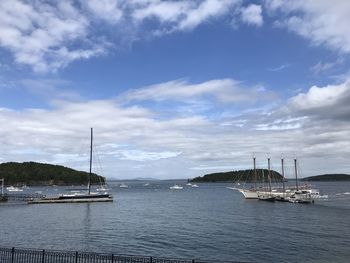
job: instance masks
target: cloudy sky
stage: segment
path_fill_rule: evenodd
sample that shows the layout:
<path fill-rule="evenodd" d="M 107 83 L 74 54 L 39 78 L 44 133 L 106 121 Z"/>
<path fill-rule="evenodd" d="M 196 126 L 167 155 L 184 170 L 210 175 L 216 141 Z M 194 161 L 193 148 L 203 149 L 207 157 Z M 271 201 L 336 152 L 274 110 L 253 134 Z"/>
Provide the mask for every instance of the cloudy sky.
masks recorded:
<path fill-rule="evenodd" d="M 254 1 L 232 0 L 65 0 L 0 0 L 0 162 L 17 161 L 33 161 L 51 163 L 87 170 L 90 128 L 94 128 L 97 171 L 108 178 L 128 179 L 137 177 L 170 178 L 189 178 L 212 172 L 251 168 L 253 154 L 257 156 L 259 168 L 266 167 L 266 157 L 271 155 L 273 168 L 279 170 L 282 153 L 290 167 L 295 156 L 299 159 L 301 176 L 329 173 L 350 173 L 350 0 L 268 0 Z"/>

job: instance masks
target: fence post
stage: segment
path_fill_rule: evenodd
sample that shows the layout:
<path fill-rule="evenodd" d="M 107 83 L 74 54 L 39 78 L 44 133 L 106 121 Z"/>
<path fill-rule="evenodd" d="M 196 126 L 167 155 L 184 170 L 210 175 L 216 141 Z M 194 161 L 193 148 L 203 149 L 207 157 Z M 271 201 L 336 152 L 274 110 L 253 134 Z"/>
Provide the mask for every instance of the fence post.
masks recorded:
<path fill-rule="evenodd" d="M 153 261 L 153 258 L 151 256 L 150 258 L 150 263 L 154 262 Z"/>
<path fill-rule="evenodd" d="M 195 263 L 195 259 L 194 260 L 193 258 L 192 263 Z"/>
<path fill-rule="evenodd" d="M 43 249 L 42 254 L 42 261 L 40 262 L 44 263 L 45 261 L 45 249 Z"/>
<path fill-rule="evenodd" d="M 14 257 L 15 247 L 12 247 L 11 252 L 11 263 L 15 262 L 14 261 Z"/>
<path fill-rule="evenodd" d="M 78 261 L 78 251 L 76 251 L 75 256 L 75 263 L 79 262 Z"/>
<path fill-rule="evenodd" d="M 111 263 L 115 262 L 114 261 L 114 254 L 112 254 L 111 257 Z"/>

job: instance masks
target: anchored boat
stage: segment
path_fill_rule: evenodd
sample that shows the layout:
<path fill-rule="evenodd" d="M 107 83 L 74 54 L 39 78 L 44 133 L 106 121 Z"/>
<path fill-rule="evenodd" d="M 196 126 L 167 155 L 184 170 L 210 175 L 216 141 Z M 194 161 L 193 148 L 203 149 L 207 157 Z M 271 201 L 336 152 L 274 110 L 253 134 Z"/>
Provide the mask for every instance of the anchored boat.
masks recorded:
<path fill-rule="evenodd" d="M 92 170 L 92 157 L 93 135 L 93 128 L 91 128 L 90 151 L 90 166 L 88 180 L 88 186 L 87 193 L 82 193 L 78 192 L 69 194 L 62 194 L 56 197 L 46 197 L 38 199 L 33 199 L 28 201 L 29 204 L 33 204 L 54 203 L 75 203 L 98 202 L 113 202 L 113 196 L 107 192 L 102 193 L 98 192 L 94 193 L 95 192 L 91 192 L 91 182 L 90 182 Z"/>

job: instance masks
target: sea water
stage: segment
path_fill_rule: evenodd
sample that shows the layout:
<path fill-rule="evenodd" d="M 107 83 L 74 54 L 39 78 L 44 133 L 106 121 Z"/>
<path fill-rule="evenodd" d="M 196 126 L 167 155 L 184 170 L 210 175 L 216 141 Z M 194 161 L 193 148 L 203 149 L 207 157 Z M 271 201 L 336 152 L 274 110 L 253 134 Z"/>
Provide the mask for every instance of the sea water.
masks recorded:
<path fill-rule="evenodd" d="M 256 200 L 245 200 L 239 192 L 228 188 L 233 185 L 224 183 L 200 184 L 198 188 L 187 187 L 185 181 L 152 181 L 147 185 L 140 181 L 125 182 L 128 188 L 119 188 L 121 182 L 111 182 L 110 186 L 114 199 L 114 203 L 66 204 L 48 204 L 28 205 L 21 202 L 0 204 L 0 246 L 11 247 L 88 251 L 138 255 L 180 258 L 260 262 L 350 262 L 350 182 L 317 183 L 316 187 L 324 194 L 328 194 L 328 199 L 322 199 L 311 205 L 260 201 Z M 49 187 L 45 188 L 31 187 L 28 191 L 40 191 L 44 194 L 52 195 L 65 191 L 65 187 Z M 184 186 L 183 190 L 169 190 L 175 183 Z"/>

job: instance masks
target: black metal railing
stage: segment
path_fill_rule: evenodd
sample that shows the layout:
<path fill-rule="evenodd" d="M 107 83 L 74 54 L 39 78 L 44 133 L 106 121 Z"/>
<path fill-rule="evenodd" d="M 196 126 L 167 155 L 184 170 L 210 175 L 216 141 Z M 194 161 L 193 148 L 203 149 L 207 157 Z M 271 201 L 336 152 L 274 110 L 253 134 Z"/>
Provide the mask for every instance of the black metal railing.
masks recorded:
<path fill-rule="evenodd" d="M 197 260 L 193 259 L 189 260 L 183 259 L 177 259 L 153 257 L 110 254 L 100 253 L 95 253 L 72 251 L 46 250 L 15 248 L 6 248 L 0 247 L 0 263 L 213 263 L 224 262 L 228 263 L 239 262 L 237 261 L 213 261 Z"/>

